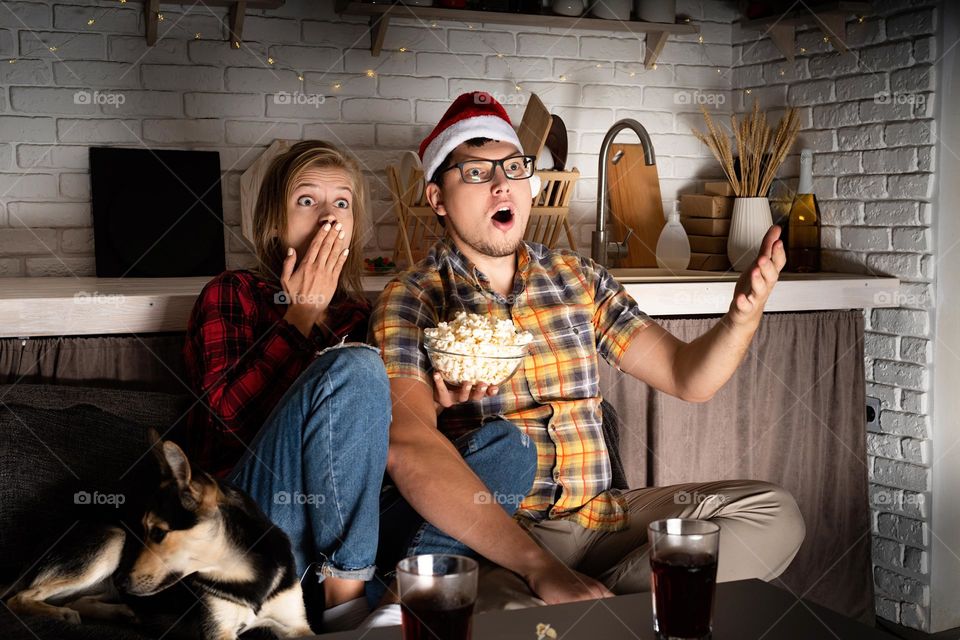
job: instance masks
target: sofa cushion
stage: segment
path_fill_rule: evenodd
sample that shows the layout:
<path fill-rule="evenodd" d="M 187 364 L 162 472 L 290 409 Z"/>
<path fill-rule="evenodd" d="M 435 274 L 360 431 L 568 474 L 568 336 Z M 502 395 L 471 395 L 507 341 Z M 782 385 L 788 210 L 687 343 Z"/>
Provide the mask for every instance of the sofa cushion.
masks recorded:
<path fill-rule="evenodd" d="M 0 549 L 0 584 L 15 584 L 85 517 L 97 518 L 111 510 L 132 522 L 139 518 L 133 514 L 142 509 L 143 487 L 156 482 L 156 469 L 144 426 L 90 405 L 81 404 L 55 409 L 17 404 L 6 397 L 0 405 Z M 134 631 L 111 625 L 73 626 L 58 620 L 31 617 L 20 619 L 4 608 L 0 612 L 0 637 L 7 638 L 111 638 L 126 640 L 142 637 Z M 47 396 L 42 402 L 50 405 L 52 398 Z M 128 398 L 128 404 L 135 405 L 134 398 Z"/>
<path fill-rule="evenodd" d="M 192 403 L 193 398 L 188 395 L 61 385 L 15 383 L 0 386 L 0 403 L 17 404 L 50 409 L 63 409 L 82 404 L 90 405 L 117 416 L 139 424 L 153 426 L 162 433 L 168 427 L 180 422 Z"/>
<path fill-rule="evenodd" d="M 34 561 L 78 520 L 87 516 L 98 517 L 111 510 L 119 515 L 137 507 L 132 500 L 147 479 L 147 474 L 155 470 L 145 427 L 89 405 L 78 405 L 64 409 L 47 409 L 4 402 L 0 407 L 0 548 L 5 550 L 0 556 L 0 583 L 9 582 Z"/>

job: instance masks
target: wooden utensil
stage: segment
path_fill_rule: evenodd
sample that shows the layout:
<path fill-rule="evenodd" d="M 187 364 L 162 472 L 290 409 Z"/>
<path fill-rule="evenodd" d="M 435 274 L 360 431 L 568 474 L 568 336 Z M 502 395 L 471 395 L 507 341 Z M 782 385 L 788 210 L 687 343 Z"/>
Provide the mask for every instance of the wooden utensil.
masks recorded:
<path fill-rule="evenodd" d="M 567 130 L 563 121 L 558 115 L 552 115 L 552 123 L 546 139 L 545 143 L 551 154 L 554 162 L 553 170 L 558 171 L 564 170 L 567 158 L 568 148 L 568 141 Z"/>
<path fill-rule="evenodd" d="M 547 136 L 552 124 L 552 116 L 536 94 L 531 94 L 518 129 L 518 136 L 521 143 L 523 154 L 538 156 L 546 141 Z"/>
<path fill-rule="evenodd" d="M 642 144 L 611 144 L 610 159 L 607 168 L 609 177 L 611 214 L 615 238 L 621 242 L 626 235 L 628 228 L 634 230 L 627 242 L 627 257 L 618 261 L 619 267 L 656 267 L 656 247 L 661 232 L 665 224 L 658 173 L 656 164 L 648 166 L 644 164 L 644 156 Z"/>

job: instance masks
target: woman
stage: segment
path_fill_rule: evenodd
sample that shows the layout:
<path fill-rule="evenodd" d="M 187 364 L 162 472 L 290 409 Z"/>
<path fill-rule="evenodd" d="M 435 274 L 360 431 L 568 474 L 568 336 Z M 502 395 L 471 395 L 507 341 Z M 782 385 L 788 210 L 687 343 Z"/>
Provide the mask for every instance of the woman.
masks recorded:
<path fill-rule="evenodd" d="M 318 141 L 301 141 L 272 162 L 261 186 L 254 217 L 255 248 L 259 263 L 257 270 L 226 271 L 205 286 L 190 317 L 184 354 L 191 385 L 199 398 L 188 418 L 187 444 L 197 465 L 231 481 L 253 497 L 271 520 L 289 534 L 300 577 L 316 575 L 318 579 L 302 580 L 310 611 L 310 593 L 321 580 L 326 608 L 363 597 L 364 582 L 373 576 L 378 536 L 379 494 L 385 466 L 391 410 L 388 381 L 377 349 L 358 343 L 365 339 L 370 307 L 361 290 L 362 247 L 368 231 L 365 181 L 357 161 L 332 145 Z"/>

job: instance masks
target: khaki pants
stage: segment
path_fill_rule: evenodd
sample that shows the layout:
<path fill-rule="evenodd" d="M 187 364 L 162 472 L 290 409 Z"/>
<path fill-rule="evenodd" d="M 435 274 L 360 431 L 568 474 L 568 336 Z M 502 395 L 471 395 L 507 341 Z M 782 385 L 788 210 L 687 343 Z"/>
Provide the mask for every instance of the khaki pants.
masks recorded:
<path fill-rule="evenodd" d="M 778 576 L 787 568 L 799 549 L 805 534 L 803 519 L 793 498 L 786 490 L 769 483 L 745 480 L 704 482 L 632 490 L 624 493 L 629 511 L 629 528 L 618 532 L 593 531 L 567 521 L 543 521 L 532 526 L 529 533 L 541 546 L 571 568 L 602 581 L 615 595 L 650 591 L 650 572 L 646 527 L 651 521 L 667 518 L 691 518 L 712 520 L 721 527 L 719 546 L 718 582 L 757 578 L 768 581 Z M 516 574 L 490 563 L 482 563 L 477 611 L 525 608 L 544 604 Z"/>

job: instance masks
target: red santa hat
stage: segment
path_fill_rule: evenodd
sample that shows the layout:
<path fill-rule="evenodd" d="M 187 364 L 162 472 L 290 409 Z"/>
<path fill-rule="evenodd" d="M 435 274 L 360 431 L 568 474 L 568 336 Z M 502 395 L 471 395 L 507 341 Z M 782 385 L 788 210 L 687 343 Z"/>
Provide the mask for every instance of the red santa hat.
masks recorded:
<path fill-rule="evenodd" d="M 475 91 L 460 95 L 450 106 L 434 129 L 422 142 L 419 149 L 419 154 L 423 167 L 425 180 L 429 181 L 444 160 L 457 146 L 470 139 L 481 137 L 511 143 L 522 153 L 522 147 L 519 139 L 504 108 L 488 92 Z M 540 191 L 541 181 L 536 174 L 530 178 L 531 193 L 535 195 Z"/>

